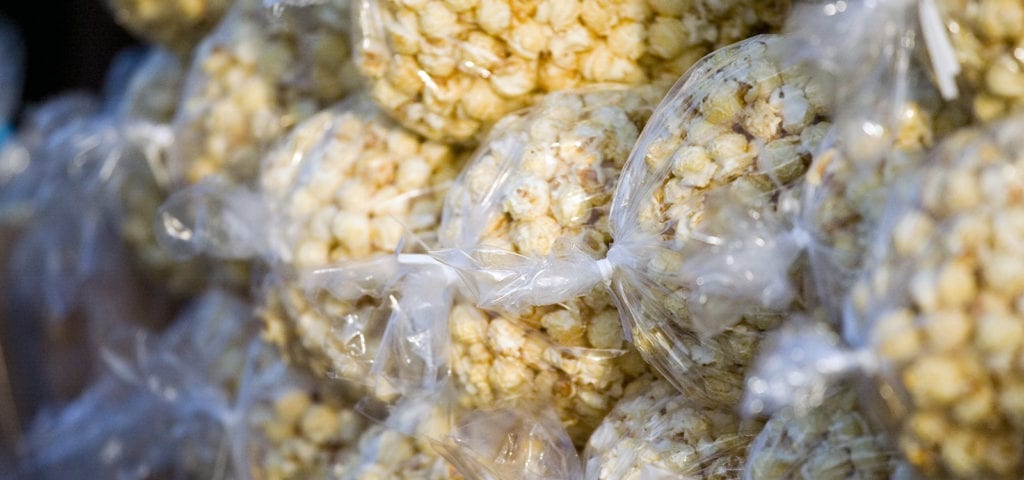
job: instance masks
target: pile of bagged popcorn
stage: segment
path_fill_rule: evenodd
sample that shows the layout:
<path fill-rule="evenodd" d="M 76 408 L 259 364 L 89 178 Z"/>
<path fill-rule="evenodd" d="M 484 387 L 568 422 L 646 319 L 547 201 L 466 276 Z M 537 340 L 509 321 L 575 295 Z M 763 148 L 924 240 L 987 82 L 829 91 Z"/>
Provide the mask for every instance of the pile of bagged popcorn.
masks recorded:
<path fill-rule="evenodd" d="M 1024 3 L 1013 0 L 894 0 L 885 2 L 754 0 L 113 0 L 106 3 L 115 19 L 147 45 L 118 56 L 103 94 L 66 93 L 35 105 L 17 106 L 22 58 L 16 33 L 0 21 L 0 427 L 10 448 L 0 449 L 0 478 L 453 479 L 761 479 L 1024 478 L 1024 112 Z M 42 406 L 29 418 L 8 393 L 28 389 Z"/>

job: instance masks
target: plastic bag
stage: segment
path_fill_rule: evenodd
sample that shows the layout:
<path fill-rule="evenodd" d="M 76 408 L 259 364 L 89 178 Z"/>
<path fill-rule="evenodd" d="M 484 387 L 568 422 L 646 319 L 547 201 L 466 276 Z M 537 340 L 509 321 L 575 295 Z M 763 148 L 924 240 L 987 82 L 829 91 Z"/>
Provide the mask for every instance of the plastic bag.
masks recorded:
<path fill-rule="evenodd" d="M 430 395 L 404 398 L 381 423 L 370 427 L 362 433 L 355 448 L 335 466 L 341 480 L 365 480 L 382 478 L 409 479 L 427 478 L 437 480 L 462 478 L 441 455 L 437 443 L 446 437 L 452 429 L 452 412 L 441 395 Z"/>
<path fill-rule="evenodd" d="M 247 182 L 254 179 L 259 169 L 259 160 L 267 147 L 298 123 L 339 99 L 356 86 L 354 67 L 349 60 L 347 0 L 334 0 L 315 5 L 282 9 L 272 12 L 264 8 L 255 0 L 242 0 L 237 2 L 215 31 L 200 45 L 190 66 L 183 97 L 174 123 L 176 143 L 171 156 L 172 175 L 176 180 L 193 183 L 208 175 L 218 174 L 238 182 Z"/>
<path fill-rule="evenodd" d="M 815 154 L 814 164 L 807 176 L 801 219 L 818 244 L 808 253 L 819 298 L 828 305 L 830 317 L 839 318 L 840 303 L 861 265 L 871 234 L 879 219 L 892 184 L 924 161 L 924 150 L 970 119 L 969 100 L 957 86 L 957 61 L 932 0 L 884 2 L 856 2 L 842 5 L 811 3 L 796 7 L 785 44 L 791 58 L 809 63 L 817 73 L 832 80 L 836 90 L 833 115 L 835 130 Z"/>
<path fill-rule="evenodd" d="M 181 58 L 166 50 L 156 48 L 152 48 L 140 53 L 141 57 L 137 66 L 131 70 L 131 74 L 123 89 L 112 94 L 121 105 L 117 108 L 117 117 L 138 121 L 146 121 L 159 124 L 168 124 L 173 120 L 185 82 L 186 66 Z"/>
<path fill-rule="evenodd" d="M 500 117 L 532 103 L 546 92 L 575 89 L 599 83 L 638 84 L 672 81 L 698 59 L 714 49 L 756 34 L 780 27 L 790 3 L 786 1 L 666 2 L 627 1 L 614 4 L 596 1 L 566 3 L 555 1 L 522 4 L 500 0 L 460 4 L 441 2 L 416 3 L 391 0 L 364 0 L 357 2 L 358 39 L 356 64 L 370 83 L 374 99 L 403 125 L 428 137 L 447 142 L 478 141 Z"/>
<path fill-rule="evenodd" d="M 663 90 L 657 87 L 553 93 L 531 108 L 506 117 L 495 127 L 448 194 L 440 233 L 443 250 L 431 253 L 446 264 L 457 266 L 462 285 L 473 292 L 458 300 L 445 318 L 452 335 L 449 361 L 458 401 L 464 406 L 485 407 L 513 398 L 531 398 L 551 402 L 558 417 L 565 422 L 572 439 L 581 445 L 621 393 L 622 386 L 646 368 L 624 340 L 612 299 L 602 288 L 590 288 L 558 305 L 490 311 L 479 302 L 481 290 L 490 290 L 507 266 L 506 261 L 536 262 L 556 252 L 581 250 L 585 257 L 604 255 L 608 241 L 608 207 L 625 158 Z M 464 252 L 478 249 L 499 254 L 492 257 L 482 255 L 472 269 L 463 268 Z M 409 295 L 410 306 L 423 301 Z"/>
<path fill-rule="evenodd" d="M 53 192 L 53 186 L 47 184 L 48 176 L 55 166 L 66 164 L 66 158 L 59 156 L 47 156 L 45 149 L 57 132 L 84 123 L 98 111 L 99 103 L 94 97 L 80 93 L 66 93 L 35 107 L 27 108 L 22 124 L 15 136 L 0 148 L 0 221 L 6 225 L 19 225 L 29 220 Z"/>
<path fill-rule="evenodd" d="M 831 397 L 819 407 L 805 414 L 795 414 L 791 412 L 780 412 L 773 415 L 753 441 L 746 459 L 744 479 L 892 479 L 897 466 L 897 453 L 884 436 L 871 424 L 858 403 L 852 390 L 844 390 Z"/>
<path fill-rule="evenodd" d="M 523 478 L 531 478 L 549 480 L 582 478 L 582 469 L 575 447 L 564 427 L 551 408 L 527 403 L 510 406 L 495 405 L 490 408 L 463 412 L 457 418 L 446 440 L 440 447 L 443 454 L 466 478 L 478 478 L 492 480 L 511 480 Z"/>
<path fill-rule="evenodd" d="M 254 462 L 257 478 L 334 478 L 339 476 L 335 466 L 339 463 L 351 464 L 351 451 L 355 449 L 357 440 L 366 434 L 366 420 L 351 408 L 352 400 L 348 397 L 348 393 L 330 385 L 319 388 L 299 384 L 290 388 L 279 388 L 271 403 L 249 413 L 258 424 L 259 432 L 265 439 L 262 451 Z"/>
<path fill-rule="evenodd" d="M 188 54 L 217 23 L 233 2 L 229 0 L 201 0 L 197 1 L 175 0 L 107 0 L 107 4 L 119 24 L 144 39 L 161 45 L 182 54 Z"/>
<path fill-rule="evenodd" d="M 261 257 L 275 268 L 275 276 L 266 284 L 264 316 L 268 340 L 284 350 L 289 360 L 307 367 L 320 376 L 335 374 L 363 382 L 374 355 L 374 345 L 389 313 L 374 310 L 387 299 L 399 265 L 391 254 L 404 248 L 403 238 L 410 235 L 431 243 L 440 218 L 443 193 L 456 174 L 461 156 L 457 150 L 424 139 L 393 124 L 365 98 L 356 97 L 304 121 L 265 158 L 258 192 L 240 188 L 228 188 L 209 181 L 174 194 L 160 211 L 164 243 L 185 254 L 206 251 L 218 257 Z M 331 292 L 331 285 L 337 285 L 324 270 L 329 268 L 344 277 L 361 278 L 351 293 Z"/>
<path fill-rule="evenodd" d="M 246 440 L 245 430 L 232 412 L 243 409 L 268 386 L 281 381 L 282 368 L 259 368 L 259 345 L 250 342 L 254 333 L 248 322 L 248 307 L 238 300 L 212 291 L 184 312 L 179 322 L 157 339 L 141 331 L 134 335 L 124 329 L 112 330 L 122 341 L 120 348 L 105 350 L 104 355 L 110 372 L 74 402 L 57 412 L 41 416 L 34 424 L 25 442 L 25 456 L 19 468 L 21 474 L 42 477 L 65 478 L 72 473 L 77 478 L 124 476 L 132 478 L 154 475 L 215 475 L 222 455 L 231 455 L 236 474 L 246 475 L 245 449 L 234 448 Z"/>
<path fill-rule="evenodd" d="M 587 479 L 655 479 L 688 478 L 715 479 L 739 478 L 749 445 L 761 426 L 757 421 L 744 421 L 728 407 L 711 407 L 699 406 L 677 392 L 670 383 L 647 375 L 629 385 L 626 394 L 593 434 L 587 444 L 584 456 Z"/>
<path fill-rule="evenodd" d="M 1013 400 L 1018 382 L 1012 366 L 1019 329 L 1014 299 L 1022 284 L 1016 279 L 1019 236 L 1015 231 L 1020 177 L 1017 155 L 1022 124 L 1018 117 L 980 129 L 966 129 L 941 142 L 929 155 L 928 162 L 904 184 L 907 191 L 892 197 L 867 258 L 867 264 L 847 298 L 843 321 L 843 344 L 821 340 L 821 335 L 800 338 L 790 335 L 774 349 L 774 356 L 798 364 L 766 370 L 761 376 L 765 385 L 778 385 L 768 391 L 797 390 L 790 385 L 796 378 L 809 385 L 830 385 L 847 376 L 860 373 L 864 380 L 867 405 L 890 426 L 903 456 L 923 474 L 963 478 L 1015 478 L 1024 468 L 1017 425 L 1020 412 Z M 780 373 L 795 370 L 797 375 Z"/>
<path fill-rule="evenodd" d="M 437 254 L 443 261 L 463 271 L 463 277 L 481 286 L 473 289 L 481 305 L 515 312 L 526 306 L 561 303 L 609 283 L 624 325 L 645 358 L 686 394 L 716 402 L 737 402 L 742 389 L 743 367 L 749 363 L 762 332 L 777 325 L 782 315 L 802 302 L 799 257 L 810 241 L 805 231 L 792 223 L 790 210 L 812 153 L 827 131 L 828 90 L 801 67 L 780 67 L 772 55 L 778 51 L 779 37 L 761 35 L 722 49 L 698 63 L 666 96 L 639 137 L 618 183 L 608 220 L 613 243 L 601 259 L 588 252 L 586 241 L 535 259 L 523 257 L 500 247 L 466 248 Z"/>

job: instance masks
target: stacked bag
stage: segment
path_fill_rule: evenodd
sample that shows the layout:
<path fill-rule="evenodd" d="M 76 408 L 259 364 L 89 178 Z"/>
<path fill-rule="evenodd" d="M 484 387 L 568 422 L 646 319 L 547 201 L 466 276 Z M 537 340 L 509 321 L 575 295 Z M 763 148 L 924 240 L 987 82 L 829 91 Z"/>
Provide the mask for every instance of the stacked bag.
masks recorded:
<path fill-rule="evenodd" d="M 1024 216 L 1023 152 L 1024 4 L 1010 0 L 895 0 L 887 2 L 790 2 L 782 0 L 359 0 L 111 0 L 115 18 L 151 45 L 119 56 L 103 94 L 69 93 L 25 109 L 8 139 L 0 135 L 0 242 L 9 242 L 0 319 L 20 335 L 12 364 L 35 365 L 12 380 L 32 384 L 45 408 L 29 420 L 7 467 L 18 477 L 450 479 L 741 479 L 1020 478 L 1024 473 Z M 15 86 L 17 77 L 0 65 L 0 84 Z"/>

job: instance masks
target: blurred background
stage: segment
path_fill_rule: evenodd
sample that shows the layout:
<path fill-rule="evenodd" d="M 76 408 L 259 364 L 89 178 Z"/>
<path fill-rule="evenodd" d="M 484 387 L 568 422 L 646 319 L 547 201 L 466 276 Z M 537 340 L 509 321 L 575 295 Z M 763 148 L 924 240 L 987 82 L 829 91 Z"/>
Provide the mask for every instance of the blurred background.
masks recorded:
<path fill-rule="evenodd" d="M 102 0 L 52 0 L 36 1 L 6 0 L 0 2 L 0 17 L 4 17 L 19 28 L 26 51 L 26 71 L 21 104 L 22 108 L 57 93 L 71 89 L 99 90 L 112 60 L 119 50 L 138 42 L 115 23 L 112 15 L 106 10 Z"/>
<path fill-rule="evenodd" d="M 32 2 L 12 0 L 0 2 L 0 16 L 18 29 L 25 50 L 24 79 L 19 112 L 56 94 L 74 89 L 100 91 L 112 61 L 118 52 L 139 43 L 117 25 L 101 0 L 48 0 Z M 0 310 L 0 361 L 0 380 L 0 457 L 13 446 L 13 441 L 40 407 L 39 399 L 48 398 L 47 383 L 37 376 L 44 366 L 25 364 L 37 356 L 28 353 L 41 346 L 18 339 L 33 338 L 32 332 L 11 331 L 36 322 L 12 322 L 5 319 L 25 317 L 25 310 L 3 301 L 9 291 L 6 275 L 0 275 L 0 305 L 8 305 Z M 0 251 L 7 251 L 13 244 L 12 232 L 0 229 Z M 58 373 L 85 381 L 89 372 L 69 372 Z M 75 322 L 69 322 L 68 336 L 76 337 Z M 5 255 L 0 255 L 0 272 L 6 271 Z M 19 362 L 10 362 L 15 357 Z"/>

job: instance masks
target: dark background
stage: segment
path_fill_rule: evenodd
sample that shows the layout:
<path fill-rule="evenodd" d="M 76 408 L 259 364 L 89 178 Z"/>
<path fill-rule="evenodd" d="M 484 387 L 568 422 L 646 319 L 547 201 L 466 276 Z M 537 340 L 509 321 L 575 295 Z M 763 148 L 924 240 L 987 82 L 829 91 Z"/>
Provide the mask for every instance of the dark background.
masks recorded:
<path fill-rule="evenodd" d="M 100 90 L 107 70 L 115 54 L 123 48 L 135 44 L 135 40 L 115 23 L 105 4 L 106 0 L 0 0 L 0 15 L 19 28 L 26 55 L 26 66 L 22 99 L 22 105 L 37 103 L 57 93 L 71 89 Z"/>
<path fill-rule="evenodd" d="M 73 89 L 101 91 L 107 71 L 115 55 L 124 48 L 138 43 L 115 23 L 103 0 L 0 0 L 0 16 L 18 29 L 25 52 L 24 76 L 21 109 L 39 103 L 56 94 Z M 44 379 L 37 377 L 43 366 L 31 361 L 32 355 L 17 355 L 18 347 L 33 349 L 39 345 L 26 345 L 22 332 L 12 332 L 10 323 L 5 321 L 5 312 L 0 310 L 0 478 L 4 478 L 5 459 L 11 452 L 18 437 L 39 407 L 39 400 L 51 396 Z M 9 251 L 13 241 L 9 232 L 0 231 L 0 275 L 5 270 L 3 254 Z M 5 290 L 10 287 L 0 278 L 0 305 L 4 304 Z M 21 361 L 8 363 L 4 358 L 13 355 Z M 80 337 L 82 332 L 68 331 L 72 338 Z M 83 372 L 65 372 L 71 375 L 82 375 Z"/>

